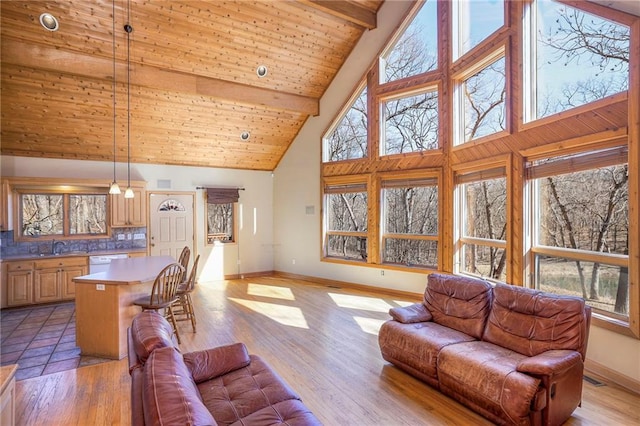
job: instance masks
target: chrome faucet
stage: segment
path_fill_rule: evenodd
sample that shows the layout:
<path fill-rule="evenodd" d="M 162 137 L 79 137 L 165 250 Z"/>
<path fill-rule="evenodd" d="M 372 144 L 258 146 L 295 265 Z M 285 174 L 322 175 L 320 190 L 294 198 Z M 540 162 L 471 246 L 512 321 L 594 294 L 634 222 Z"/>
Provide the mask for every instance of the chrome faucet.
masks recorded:
<path fill-rule="evenodd" d="M 52 241 L 52 254 L 55 255 L 59 255 L 61 246 L 63 247 L 67 244 L 63 241 L 57 241 L 56 243 L 55 239 L 53 240 Z"/>

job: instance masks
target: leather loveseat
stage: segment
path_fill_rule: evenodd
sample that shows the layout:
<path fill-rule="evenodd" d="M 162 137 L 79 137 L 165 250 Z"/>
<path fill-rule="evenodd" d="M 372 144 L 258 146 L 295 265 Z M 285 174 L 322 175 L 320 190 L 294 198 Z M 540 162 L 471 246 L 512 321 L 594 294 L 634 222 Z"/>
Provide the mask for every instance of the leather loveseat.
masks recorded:
<path fill-rule="evenodd" d="M 321 424 L 302 402 L 299 397 L 260 357 L 248 354 L 245 345 L 240 343 L 182 354 L 173 346 L 171 326 L 162 316 L 152 311 L 145 311 L 135 317 L 128 331 L 128 352 L 131 380 L 132 425 L 284 425 L 317 425 Z"/>
<path fill-rule="evenodd" d="M 502 284 L 493 285 L 483 280 L 469 277 L 433 273 L 429 275 L 423 301 L 409 306 L 390 309 L 391 319 L 383 324 L 379 333 L 379 344 L 383 358 L 494 422 L 498 424 L 533 425 L 561 425 L 581 403 L 583 369 L 590 323 L 591 311 L 582 298 L 554 295 L 534 290 Z"/>

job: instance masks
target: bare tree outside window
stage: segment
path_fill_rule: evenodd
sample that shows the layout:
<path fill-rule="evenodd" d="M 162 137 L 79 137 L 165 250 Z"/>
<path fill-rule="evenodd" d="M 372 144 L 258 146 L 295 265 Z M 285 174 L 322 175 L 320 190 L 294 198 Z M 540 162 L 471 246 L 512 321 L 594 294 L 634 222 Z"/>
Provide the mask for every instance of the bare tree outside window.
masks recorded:
<path fill-rule="evenodd" d="M 225 203 L 221 204 L 213 203 L 207 203 L 207 243 L 211 244 L 216 241 L 227 242 L 231 242 L 235 241 L 234 230 L 234 203 Z"/>
<path fill-rule="evenodd" d="M 436 91 L 430 91 L 425 93 L 385 102 L 384 107 L 384 121 L 385 125 L 384 144 L 384 155 L 423 151 L 438 148 L 438 95 Z"/>
<path fill-rule="evenodd" d="M 437 59 L 437 0 L 427 0 L 421 9 L 393 47 L 382 59 L 383 69 L 381 77 L 385 83 L 413 76 L 437 69 L 438 64 Z"/>
<path fill-rule="evenodd" d="M 20 193 L 20 210 L 19 214 L 20 232 L 20 238 L 48 236 L 97 235 L 107 235 L 107 213 L 108 207 L 107 194 L 51 193 L 41 194 L 24 191 Z"/>
<path fill-rule="evenodd" d="M 506 116 L 505 106 L 506 92 L 505 67 L 505 58 L 502 57 L 480 71 L 463 82 L 461 86 L 463 93 L 462 117 L 464 117 L 464 142 L 505 130 Z"/>
<path fill-rule="evenodd" d="M 462 270 L 469 273 L 502 281 L 506 281 L 506 238 L 507 222 L 506 199 L 506 178 L 497 178 L 468 183 L 462 186 L 463 195 L 465 199 L 465 207 L 463 217 L 463 227 L 461 265 Z"/>
<path fill-rule="evenodd" d="M 325 157 L 325 161 L 339 161 L 352 159 L 363 158 L 367 156 L 367 93 L 366 86 L 353 104 L 347 111 L 334 130 L 324 139 Z"/>
<path fill-rule="evenodd" d="M 434 186 L 424 186 L 393 188 L 388 188 L 383 190 L 385 229 L 383 235 L 383 261 L 387 263 L 436 268 L 438 259 L 438 244 L 437 240 L 438 230 L 438 189 L 434 182 Z M 428 236 L 433 238 L 424 238 Z"/>
<path fill-rule="evenodd" d="M 106 195 L 77 195 L 73 194 L 69 196 L 70 205 L 69 208 L 70 234 L 105 234 L 107 230 L 106 205 Z"/>
<path fill-rule="evenodd" d="M 623 25 L 598 17 L 563 4 L 547 0 L 539 0 L 535 2 L 537 20 L 533 26 L 537 28 L 535 68 L 535 78 L 533 90 L 525 89 L 525 93 L 536 93 L 535 108 L 532 119 L 540 118 L 601 99 L 607 96 L 628 90 L 629 80 L 629 61 L 630 29 Z"/>
<path fill-rule="evenodd" d="M 571 257 L 538 256 L 537 284 L 543 289 L 559 293 L 574 294 L 582 297 L 595 307 L 611 312 L 628 314 L 628 266 L 618 266 L 606 265 L 606 258 L 601 262 L 594 262 L 592 257 L 581 256 L 580 252 L 587 252 L 628 255 L 629 230 L 628 215 L 628 166 L 624 164 L 541 178 L 536 181 L 538 196 L 538 245 L 569 249 L 578 253 Z"/>
<path fill-rule="evenodd" d="M 50 194 L 21 194 L 21 234 L 24 236 L 33 236 L 62 235 L 64 231 L 63 225 L 64 215 L 63 196 Z"/>
<path fill-rule="evenodd" d="M 326 194 L 327 224 L 327 239 L 326 244 L 327 256 L 354 260 L 367 261 L 367 240 L 366 236 L 367 226 L 367 192 L 343 192 Z"/>

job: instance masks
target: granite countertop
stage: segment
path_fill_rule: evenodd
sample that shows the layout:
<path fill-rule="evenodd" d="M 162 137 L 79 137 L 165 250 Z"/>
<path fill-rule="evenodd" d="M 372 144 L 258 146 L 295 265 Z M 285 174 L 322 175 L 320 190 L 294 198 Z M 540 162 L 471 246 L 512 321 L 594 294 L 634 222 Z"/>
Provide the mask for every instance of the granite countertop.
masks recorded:
<path fill-rule="evenodd" d="M 56 255 L 52 254 L 20 254 L 7 256 L 3 256 L 0 261 L 12 261 L 29 260 L 46 259 L 66 257 L 83 257 L 104 255 L 119 254 L 124 253 L 128 254 L 133 253 L 147 253 L 147 248 L 134 248 L 132 249 L 123 249 L 103 250 L 89 251 L 91 252 L 83 251 L 74 251 L 64 252 Z"/>

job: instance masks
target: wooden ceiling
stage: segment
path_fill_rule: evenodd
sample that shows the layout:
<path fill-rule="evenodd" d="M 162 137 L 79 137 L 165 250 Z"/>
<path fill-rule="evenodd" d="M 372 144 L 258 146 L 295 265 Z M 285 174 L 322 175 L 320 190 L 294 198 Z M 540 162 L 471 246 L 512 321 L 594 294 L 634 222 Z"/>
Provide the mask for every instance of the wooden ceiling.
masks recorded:
<path fill-rule="evenodd" d="M 131 0 L 129 10 L 126 0 L 115 0 L 116 63 L 116 161 L 127 162 L 127 38 L 124 29 L 128 9 L 133 30 L 130 36 L 130 152 L 131 162 L 263 170 L 274 169 L 308 117 L 319 114 L 319 100 L 364 31 L 376 27 L 376 13 L 384 0 L 224 1 L 203 1 Z M 6 155 L 108 161 L 114 160 L 113 49 L 113 3 L 109 0 L 3 1 L 1 5 L 1 154 Z M 38 22 L 42 12 L 52 13 L 60 22 L 59 31 L 46 31 Z M 263 79 L 257 76 L 256 67 L 266 65 L 269 71 Z M 248 141 L 241 140 L 244 131 L 251 133 Z"/>

